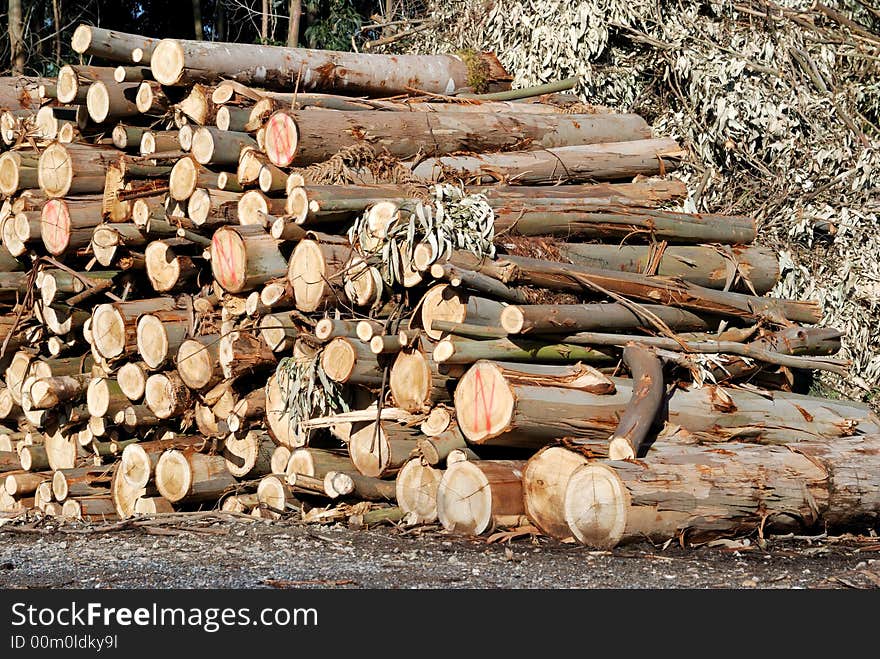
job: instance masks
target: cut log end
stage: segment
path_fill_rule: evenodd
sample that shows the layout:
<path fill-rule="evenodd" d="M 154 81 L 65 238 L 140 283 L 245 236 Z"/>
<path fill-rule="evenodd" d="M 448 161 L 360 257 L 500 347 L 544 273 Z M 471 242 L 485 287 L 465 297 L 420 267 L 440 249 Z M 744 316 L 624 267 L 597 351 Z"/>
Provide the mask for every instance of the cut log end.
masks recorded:
<path fill-rule="evenodd" d="M 323 350 L 321 358 L 321 365 L 328 377 L 337 382 L 346 382 L 351 376 L 354 371 L 357 360 L 357 352 L 351 342 L 342 337 L 338 337 L 330 342 Z"/>
<path fill-rule="evenodd" d="M 155 467 L 155 480 L 156 486 L 162 496 L 173 503 L 184 499 L 192 488 L 193 476 L 191 468 L 183 453 L 176 450 L 168 450 L 161 455 Z"/>
<path fill-rule="evenodd" d="M 500 316 L 500 323 L 502 328 L 509 334 L 519 334 L 523 328 L 525 320 L 523 312 L 516 306 L 511 305 L 504 308 Z"/>
<path fill-rule="evenodd" d="M 396 497 L 398 505 L 405 513 L 411 515 L 417 523 L 430 523 L 437 520 L 437 492 L 442 475 L 441 471 L 432 467 L 424 465 L 420 459 L 412 459 L 406 463 L 396 476 Z"/>
<path fill-rule="evenodd" d="M 121 314 L 110 304 L 102 304 L 95 309 L 92 316 L 91 329 L 96 350 L 106 359 L 112 359 L 118 357 L 124 353 L 126 345 L 126 332 L 125 321 Z"/>
<path fill-rule="evenodd" d="M 43 151 L 38 162 L 38 179 L 40 188 L 50 197 L 64 197 L 70 189 L 74 174 L 72 161 L 66 147 L 60 143 L 54 142 Z"/>
<path fill-rule="evenodd" d="M 504 431 L 512 421 L 515 402 L 514 395 L 497 366 L 489 362 L 478 362 L 460 379 L 454 395 L 456 414 L 462 432 L 469 441 L 477 443 L 497 435 Z"/>
<path fill-rule="evenodd" d="M 274 165 L 281 167 L 289 167 L 296 156 L 299 135 L 297 126 L 293 118 L 287 112 L 277 112 L 270 117 L 265 126 L 264 151 Z"/>
<path fill-rule="evenodd" d="M 531 522 L 544 533 L 562 541 L 572 536 L 564 517 L 563 505 L 567 484 L 573 472 L 581 466 L 587 463 L 587 459 L 581 454 L 559 447 L 549 447 L 536 453 L 527 463 L 523 473 L 524 509 Z"/>
<path fill-rule="evenodd" d="M 170 349 L 167 331 L 163 322 L 156 316 L 148 314 L 139 318 L 137 326 L 137 342 L 139 354 L 149 368 L 156 369 L 162 366 L 168 358 Z"/>
<path fill-rule="evenodd" d="M 451 532 L 478 535 L 489 529 L 492 524 L 492 496 L 489 481 L 483 472 L 468 460 L 450 465 L 438 486 L 437 507 L 439 520 L 445 529 Z"/>
<path fill-rule="evenodd" d="M 348 474 L 344 472 L 330 471 L 325 476 L 323 481 L 325 493 L 332 499 L 346 496 L 354 492 L 355 486 L 354 479 Z"/>
<path fill-rule="evenodd" d="M 110 112 L 110 96 L 106 84 L 102 81 L 95 81 L 90 84 L 87 93 L 86 103 L 89 115 L 94 122 L 99 124 L 104 122 L 107 118 Z"/>
<path fill-rule="evenodd" d="M 150 456 L 145 449 L 137 444 L 130 444 L 123 449 L 121 459 L 116 471 L 133 487 L 146 487 L 152 476 L 153 467 Z"/>
<path fill-rule="evenodd" d="M 185 62 L 184 50 L 179 42 L 173 39 L 161 39 L 154 49 L 151 58 L 151 70 L 155 79 L 161 84 L 172 86 L 179 83 L 184 72 Z"/>
<path fill-rule="evenodd" d="M 624 483 L 611 467 L 593 461 L 580 467 L 571 476 L 567 484 L 563 505 L 565 522 L 576 539 L 585 545 L 603 549 L 614 547 L 624 535 L 630 506 L 630 495 Z"/>

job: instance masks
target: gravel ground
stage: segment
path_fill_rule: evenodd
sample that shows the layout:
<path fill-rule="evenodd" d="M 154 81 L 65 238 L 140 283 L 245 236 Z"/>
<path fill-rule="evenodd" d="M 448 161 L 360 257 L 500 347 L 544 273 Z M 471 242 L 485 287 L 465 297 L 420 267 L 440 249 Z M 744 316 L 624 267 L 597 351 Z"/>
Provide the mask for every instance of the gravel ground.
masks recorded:
<path fill-rule="evenodd" d="M 0 530 L 0 586 L 4 588 L 309 588 L 833 588 L 880 588 L 880 538 L 848 537 L 811 539 L 770 539 L 763 548 L 738 542 L 684 549 L 672 544 L 664 549 L 647 544 L 631 545 L 611 551 L 595 551 L 542 538 L 522 537 L 495 542 L 451 536 L 433 527 L 408 530 L 386 527 L 358 531 L 344 526 L 307 526 L 292 522 L 226 521 L 179 526 L 158 526 L 108 532 L 82 532 L 84 527 L 66 526 L 60 529 L 9 524 Z"/>

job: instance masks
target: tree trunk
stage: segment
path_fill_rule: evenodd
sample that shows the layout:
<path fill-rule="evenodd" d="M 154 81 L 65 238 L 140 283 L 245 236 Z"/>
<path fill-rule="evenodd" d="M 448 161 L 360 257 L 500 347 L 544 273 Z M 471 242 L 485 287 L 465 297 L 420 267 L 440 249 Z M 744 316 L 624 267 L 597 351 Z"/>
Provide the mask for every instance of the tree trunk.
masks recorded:
<path fill-rule="evenodd" d="M 41 154 L 38 165 L 38 173 L 40 188 L 48 197 L 63 197 L 69 194 L 103 193 L 108 166 L 119 158 L 118 150 L 89 145 L 52 143 Z M 93 226 L 99 223 L 99 215 Z"/>
<path fill-rule="evenodd" d="M 640 176 L 653 176 L 675 170 L 684 154 L 674 140 L 664 138 L 588 145 L 568 146 L 530 152 L 524 151 L 474 155 L 446 156 L 422 160 L 413 169 L 413 174 L 426 180 L 437 180 L 453 174 L 465 180 L 489 184 L 494 181 L 515 180 L 523 185 L 536 185 L 601 180 L 615 180 Z"/>
<path fill-rule="evenodd" d="M 289 0 L 289 16 L 287 40 L 287 46 L 290 48 L 296 48 L 299 42 L 300 20 L 302 12 L 302 0 Z"/>
<path fill-rule="evenodd" d="M 301 90 L 343 90 L 350 95 L 374 95 L 385 96 L 410 93 L 413 89 L 430 93 L 449 94 L 457 89 L 468 85 L 469 66 L 459 58 L 448 55 L 427 56 L 413 55 L 378 55 L 227 43 L 217 43 L 163 39 L 153 52 L 151 66 L 155 79 L 165 85 L 184 85 L 193 80 L 207 81 L 226 78 L 245 84 L 272 89 L 294 89 L 298 84 Z M 481 54 L 474 57 L 475 66 L 488 69 L 486 80 L 488 86 L 509 87 L 509 77 L 493 54 Z"/>
<path fill-rule="evenodd" d="M 560 437 L 573 438 L 601 457 L 608 454 L 607 440 L 617 427 L 621 416 L 631 403 L 633 380 L 612 378 L 617 391 L 612 394 L 596 394 L 576 390 L 509 382 L 493 362 L 479 362 L 460 379 L 455 392 L 456 417 L 463 433 L 470 443 L 538 448 Z M 771 444 L 781 444 L 825 437 L 842 437 L 858 432 L 873 433 L 880 423 L 867 407 L 858 403 L 776 392 L 770 398 L 761 393 L 711 386 L 699 388 L 676 389 L 667 398 L 662 420 L 685 431 L 678 440 L 715 442 L 750 441 Z"/>
<path fill-rule="evenodd" d="M 436 112 L 389 113 L 384 111 L 347 112 L 334 110 L 310 109 L 306 111 L 281 110 L 273 114 L 266 125 L 265 152 L 273 164 L 282 167 L 323 162 L 343 149 L 362 144 L 371 149 L 377 154 L 387 152 L 402 159 L 407 159 L 424 152 L 429 144 L 427 155 L 436 156 L 465 151 L 482 152 L 505 151 L 525 144 L 528 150 L 539 150 L 577 145 L 613 143 L 650 139 L 650 128 L 639 115 L 562 115 Z"/>
<path fill-rule="evenodd" d="M 343 337 L 337 337 L 325 346 L 321 355 L 321 366 L 328 378 L 339 383 L 348 383 L 376 387 L 381 386 L 383 372 L 383 368 L 367 345 L 359 341 Z"/>
<path fill-rule="evenodd" d="M 772 531 L 808 530 L 820 525 L 830 530 L 861 524 L 876 524 L 880 508 L 875 460 L 880 453 L 880 441 L 876 435 L 824 441 L 806 441 L 783 447 L 760 447 L 737 444 L 728 445 L 723 452 L 704 447 L 670 446 L 654 447 L 650 462 L 591 462 L 574 472 L 568 484 L 564 505 L 565 518 L 576 539 L 591 546 L 607 548 L 628 540 L 648 538 L 660 541 L 673 537 L 707 538 Z"/>
<path fill-rule="evenodd" d="M 198 391 L 204 391 L 214 386 L 222 379 L 222 375 L 219 362 L 219 335 L 204 335 L 183 340 L 177 353 L 176 363 L 179 375 L 188 388 Z"/>
<path fill-rule="evenodd" d="M 10 66 L 12 75 L 23 75 L 26 59 L 23 36 L 23 17 L 21 0 L 9 0 L 8 7 L 8 28 L 10 47 Z"/>
<path fill-rule="evenodd" d="M 478 460 L 457 462 L 447 469 L 440 482 L 437 494 L 437 507 L 439 521 L 446 530 L 457 533 L 479 535 L 491 529 L 505 518 L 524 514 L 522 476 L 525 460 Z"/>
<path fill-rule="evenodd" d="M 433 328 L 433 321 L 440 320 L 461 323 L 467 323 L 482 326 L 499 326 L 502 312 L 505 307 L 499 302 L 492 299 L 469 294 L 463 291 L 457 290 L 446 284 L 439 284 L 428 290 L 423 297 L 420 304 L 420 313 L 421 325 L 428 337 L 436 341 L 443 337 L 444 333 Z"/>
<path fill-rule="evenodd" d="M 256 142 L 248 134 L 221 130 L 212 126 L 202 126 L 194 132 L 190 151 L 197 162 L 203 165 L 237 165 L 243 147 L 256 147 Z"/>
<path fill-rule="evenodd" d="M 647 246 L 624 246 L 565 243 L 558 246 L 561 255 L 576 264 L 596 268 L 644 274 L 650 267 L 652 274 L 668 277 L 677 277 L 694 284 L 708 288 L 724 289 L 730 280 L 732 290 L 764 294 L 775 286 L 779 277 L 779 263 L 775 254 L 762 246 L 747 247 L 735 246 L 728 249 L 699 246 L 668 246 L 660 253 Z"/>

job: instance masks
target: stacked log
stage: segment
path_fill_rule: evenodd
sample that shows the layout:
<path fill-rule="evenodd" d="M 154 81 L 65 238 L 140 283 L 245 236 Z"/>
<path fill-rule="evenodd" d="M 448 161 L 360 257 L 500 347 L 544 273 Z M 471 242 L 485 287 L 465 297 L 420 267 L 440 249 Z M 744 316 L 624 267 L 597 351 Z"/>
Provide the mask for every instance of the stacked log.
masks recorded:
<path fill-rule="evenodd" d="M 72 47 L 108 65 L 70 66 L 3 115 L 0 163 L 0 369 L 0 465 L 3 511 L 105 520 L 213 507 L 263 518 L 345 519 L 357 523 L 438 523 L 451 532 L 473 534 L 521 524 L 549 536 L 607 548 L 629 539 L 741 534 L 772 528 L 853 527 L 880 515 L 880 421 L 864 404 L 804 394 L 812 371 L 845 372 L 838 331 L 820 325 L 821 311 L 814 302 L 767 297 L 780 276 L 777 254 L 758 244 L 752 217 L 684 213 L 676 207 L 688 190 L 670 174 L 684 155 L 674 140 L 655 136 L 639 115 L 609 113 L 571 114 L 547 98 L 498 102 L 474 97 L 476 77 L 489 89 L 509 86 L 509 77 L 492 54 L 395 57 L 150 38 L 80 25 Z"/>

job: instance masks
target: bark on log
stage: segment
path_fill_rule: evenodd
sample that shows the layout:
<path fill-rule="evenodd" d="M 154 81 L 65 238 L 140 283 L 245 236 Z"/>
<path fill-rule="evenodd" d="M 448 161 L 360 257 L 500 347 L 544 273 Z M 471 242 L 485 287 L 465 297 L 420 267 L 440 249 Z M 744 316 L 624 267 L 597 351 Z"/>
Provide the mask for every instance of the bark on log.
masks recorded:
<path fill-rule="evenodd" d="M 653 352 L 643 346 L 633 344 L 627 346 L 623 351 L 622 361 L 630 372 L 633 383 L 632 396 L 629 404 L 621 415 L 618 425 L 609 441 L 608 456 L 614 460 L 634 459 L 639 455 L 660 411 L 665 393 L 662 364 Z"/>
<path fill-rule="evenodd" d="M 395 501 L 396 493 L 396 485 L 394 481 L 384 480 L 365 476 L 356 471 L 341 472 L 336 470 L 327 473 L 324 479 L 324 485 L 325 493 L 331 498 L 336 498 L 351 494 L 363 500 L 380 501 Z"/>
<path fill-rule="evenodd" d="M 98 80 L 89 85 L 86 101 L 89 116 L 96 124 L 139 116 L 142 112 L 134 101 L 141 83 L 117 83 L 113 81 L 106 82 Z"/>
<path fill-rule="evenodd" d="M 409 523 L 431 523 L 437 520 L 437 492 L 442 475 L 442 471 L 425 464 L 421 459 L 415 458 L 408 461 L 399 471 L 396 478 L 396 499 L 399 507 L 403 510 Z"/>
<path fill-rule="evenodd" d="M 222 337 L 219 344 L 219 361 L 224 378 L 233 379 L 246 374 L 252 374 L 274 368 L 277 363 L 277 359 L 270 347 L 259 338 L 245 331 L 234 331 Z"/>
<path fill-rule="evenodd" d="M 633 384 L 631 380 L 612 378 L 617 391 L 612 394 L 597 394 L 576 390 L 508 382 L 495 363 L 483 361 L 476 364 L 461 378 L 455 392 L 456 416 L 463 434 L 472 443 L 537 448 L 561 437 L 570 437 L 583 444 L 597 455 L 607 455 L 607 438 L 615 429 L 621 416 L 630 403 Z M 676 389 L 668 396 L 662 420 L 684 429 L 691 440 L 724 442 L 734 440 L 774 444 L 795 442 L 822 437 L 840 437 L 860 433 L 873 433 L 880 422 L 866 406 L 858 403 L 825 399 L 781 392 L 766 395 L 714 386 L 706 386 L 700 389 Z"/>
<path fill-rule="evenodd" d="M 191 408 L 193 399 L 190 390 L 176 371 L 171 371 L 160 373 L 155 373 L 148 378 L 145 387 L 144 401 L 149 408 L 159 419 L 167 419 L 181 415 L 187 410 Z"/>
<path fill-rule="evenodd" d="M 563 147 L 531 152 L 523 151 L 494 154 L 447 156 L 420 161 L 413 169 L 413 175 L 428 180 L 440 180 L 452 173 L 465 180 L 483 183 L 514 180 L 524 185 L 536 185 L 599 180 L 616 180 L 640 175 L 651 176 L 671 171 L 677 168 L 684 154 L 676 142 L 670 139 L 652 139 L 638 141 Z"/>
<path fill-rule="evenodd" d="M 101 202 L 98 198 L 83 197 L 71 199 L 52 199 L 46 202 L 41 214 L 41 237 L 46 250 L 54 256 L 60 256 L 90 245 L 95 227 L 101 224 Z"/>
<path fill-rule="evenodd" d="M 387 422 L 371 422 L 352 434 L 348 446 L 351 461 L 360 473 L 366 476 L 379 478 L 393 475 L 418 451 L 416 442 L 418 435 L 415 431 Z"/>
<path fill-rule="evenodd" d="M 446 284 L 438 284 L 427 291 L 423 297 L 420 306 L 420 318 L 422 327 L 429 338 L 436 341 L 443 337 L 443 332 L 433 329 L 433 321 L 438 320 L 460 323 L 467 323 L 482 326 L 498 326 L 504 307 L 501 303 L 493 299 L 472 295 L 460 290 L 455 289 Z"/>
<path fill-rule="evenodd" d="M 301 240 L 291 255 L 287 272 L 288 279 L 292 285 L 297 309 L 304 312 L 312 312 L 343 299 L 342 286 L 342 272 L 351 255 L 351 249 L 346 245 L 319 242 L 314 240 Z"/>
<path fill-rule="evenodd" d="M 779 262 L 775 254 L 760 246 L 720 248 L 700 246 L 669 246 L 663 249 L 661 254 L 647 246 L 626 245 L 622 246 L 565 243 L 558 246 L 561 255 L 576 264 L 603 269 L 639 273 L 645 273 L 650 267 L 652 272 L 660 276 L 677 277 L 694 284 L 708 288 L 724 289 L 730 280 L 732 290 L 743 292 L 754 292 L 760 296 L 772 289 L 779 279 Z"/>
<path fill-rule="evenodd" d="M 188 311 L 183 309 L 158 310 L 157 311 L 141 315 L 137 321 L 136 334 L 137 351 L 146 364 L 150 369 L 157 370 L 169 364 L 178 351 L 191 329 L 192 316 Z"/>
<path fill-rule="evenodd" d="M 703 447 L 655 446 L 650 462 L 592 462 L 579 468 L 570 478 L 564 504 L 565 517 L 575 537 L 586 545 L 607 548 L 632 539 L 705 538 L 773 531 L 808 530 L 822 523 L 829 531 L 844 525 L 876 523 L 880 507 L 875 461 L 880 453 L 880 439 L 875 435 L 825 441 L 806 441 L 783 447 L 760 447 L 736 444 L 726 446 L 724 451 Z"/>
<path fill-rule="evenodd" d="M 266 124 L 265 151 L 272 163 L 280 167 L 299 166 L 323 162 L 343 149 L 362 144 L 377 154 L 385 152 L 404 159 L 424 153 L 427 145 L 429 156 L 439 156 L 462 151 L 481 152 L 502 151 L 525 146 L 525 150 L 539 150 L 576 145 L 612 143 L 647 139 L 651 137 L 650 127 L 638 115 L 557 115 L 447 112 L 417 113 L 390 113 L 383 111 L 350 112 L 315 109 L 300 111 L 284 109 L 274 113 Z"/>
<path fill-rule="evenodd" d="M 384 96 L 410 93 L 414 89 L 431 93 L 448 94 L 470 84 L 471 67 L 476 67 L 484 74 L 486 86 L 508 88 L 510 78 L 494 55 L 487 53 L 474 55 L 471 65 L 452 55 L 421 56 L 417 55 L 378 55 L 252 45 L 164 39 L 154 49 L 151 60 L 153 75 L 162 85 L 181 85 L 193 80 L 209 81 L 220 78 L 225 78 L 247 85 L 286 90 L 301 86 L 304 91 L 319 90 L 344 90 L 346 94 Z"/>
<path fill-rule="evenodd" d="M 222 494 L 236 485 L 236 480 L 226 467 L 226 460 L 220 455 L 208 455 L 195 452 L 191 449 L 179 450 L 172 449 L 164 452 L 159 459 L 155 467 L 155 481 L 160 494 L 172 503 L 185 502 L 189 503 L 216 502 Z"/>
<path fill-rule="evenodd" d="M 505 361 L 569 363 L 584 362 L 595 364 L 609 363 L 615 360 L 610 355 L 592 348 L 571 343 L 549 343 L 525 340 L 518 337 L 507 339 L 470 340 L 455 336 L 450 336 L 437 343 L 432 355 L 434 361 L 439 364 L 449 365 L 456 364 L 471 364 L 482 359 L 488 359 Z"/>
<path fill-rule="evenodd" d="M 153 50 L 159 40 L 128 33 L 82 24 L 76 28 L 71 39 L 71 45 L 73 50 L 78 53 L 125 63 L 132 61 L 131 56 L 133 50 L 138 49 L 142 51 L 141 64 L 148 64 Z"/>
<path fill-rule="evenodd" d="M 459 449 L 463 449 L 467 447 L 466 440 L 456 424 L 433 436 L 419 439 L 417 445 L 419 453 L 423 461 L 432 466 L 437 465 L 445 461 L 448 455 L 453 451 Z"/>
<path fill-rule="evenodd" d="M 368 346 L 358 341 L 343 337 L 337 337 L 325 346 L 321 354 L 321 366 L 328 378 L 336 382 L 356 384 L 367 386 L 380 386 L 382 382 L 383 369 L 379 362 Z"/>
<path fill-rule="evenodd" d="M 106 359 L 112 359 L 125 355 L 133 355 L 137 349 L 137 326 L 140 315 L 173 310 L 176 302 L 170 298 L 155 298 L 97 305 L 93 312 L 91 321 L 92 343 L 99 354 Z"/>
<path fill-rule="evenodd" d="M 110 467 L 83 467 L 85 468 L 64 469 L 54 470 L 51 481 L 52 493 L 57 501 L 62 502 L 69 497 L 81 497 L 107 494 L 112 479 Z"/>
<path fill-rule="evenodd" d="M 214 233 L 211 248 L 211 265 L 215 280 L 229 293 L 238 293 L 252 290 L 272 279 L 284 276 L 288 269 L 288 265 L 278 248 L 276 241 L 260 226 L 241 226 L 237 227 L 222 227 Z"/>
<path fill-rule="evenodd" d="M 438 518 L 443 527 L 450 532 L 474 535 L 479 535 L 493 528 L 499 518 L 524 514 L 522 476 L 525 460 L 479 460 L 458 462 L 448 467 L 439 484 L 437 495 Z"/>
<path fill-rule="evenodd" d="M 226 466 L 230 473 L 237 478 L 246 478 L 251 479 L 260 478 L 272 473 L 271 468 L 272 452 L 275 446 L 268 434 L 257 431 L 251 431 L 242 437 L 238 437 L 233 433 L 224 440 L 223 455 L 226 461 Z"/>

